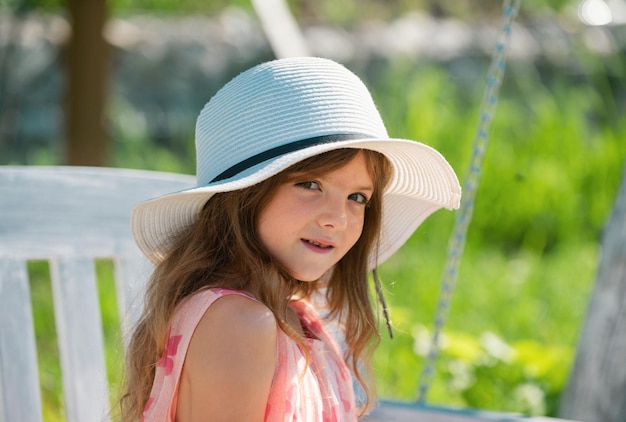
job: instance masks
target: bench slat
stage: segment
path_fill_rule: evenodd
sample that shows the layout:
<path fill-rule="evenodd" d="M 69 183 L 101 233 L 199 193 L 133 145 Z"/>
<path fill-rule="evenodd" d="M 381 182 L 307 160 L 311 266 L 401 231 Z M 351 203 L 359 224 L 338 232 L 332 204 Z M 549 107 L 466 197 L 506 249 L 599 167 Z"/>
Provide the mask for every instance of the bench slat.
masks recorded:
<path fill-rule="evenodd" d="M 17 260 L 0 257 L 0 421 L 42 421 L 42 410 L 39 383 L 32 309 L 26 264 L 23 260 Z"/>
<path fill-rule="evenodd" d="M 109 410 L 109 400 L 104 355 L 104 344 L 94 265 L 93 259 L 77 257 L 51 260 L 50 265 L 62 374 L 67 420 L 73 422 L 105 420 Z"/>

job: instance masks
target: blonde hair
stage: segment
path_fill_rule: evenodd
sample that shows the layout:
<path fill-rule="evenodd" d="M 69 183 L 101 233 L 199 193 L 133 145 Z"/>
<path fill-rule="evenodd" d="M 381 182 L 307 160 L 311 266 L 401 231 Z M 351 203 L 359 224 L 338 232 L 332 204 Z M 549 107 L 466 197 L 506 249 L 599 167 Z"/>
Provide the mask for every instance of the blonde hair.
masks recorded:
<path fill-rule="evenodd" d="M 391 168 L 386 158 L 378 152 L 346 148 L 323 153 L 295 164 L 286 170 L 256 185 L 236 191 L 216 194 L 206 204 L 195 223 L 181 234 L 164 260 L 157 266 L 148 283 L 143 313 L 134 330 L 127 351 L 125 390 L 119 402 L 122 421 L 140 420 L 153 384 L 156 364 L 163 353 L 171 316 L 183 299 L 202 289 L 216 287 L 249 291 L 274 313 L 280 329 L 304 347 L 304 340 L 286 322 L 287 298 L 296 295 L 308 297 L 320 287 L 320 282 L 304 283 L 293 278 L 271 258 L 259 240 L 256 231 L 257 219 L 279 185 L 288 181 L 294 174 L 316 176 L 338 169 L 351 161 L 359 152 L 363 153 L 374 184 L 374 192 L 367 205 L 363 231 L 358 241 L 335 266 L 326 284 L 326 297 L 331 315 L 344 323 L 347 362 L 367 393 L 369 403 L 372 394 L 359 370 L 358 364 L 362 361 L 371 376 L 370 358 L 378 341 L 376 322 L 372 308 L 367 280 L 368 257 L 377 244 L 381 224 L 383 191 L 391 176 Z M 266 289 L 271 279 L 279 280 L 274 289 Z"/>

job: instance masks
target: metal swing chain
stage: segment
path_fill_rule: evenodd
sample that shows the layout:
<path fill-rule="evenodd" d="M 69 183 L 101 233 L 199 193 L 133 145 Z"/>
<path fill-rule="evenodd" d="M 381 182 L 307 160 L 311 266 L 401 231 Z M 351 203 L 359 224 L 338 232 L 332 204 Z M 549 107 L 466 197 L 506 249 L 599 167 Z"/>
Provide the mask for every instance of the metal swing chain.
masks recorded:
<path fill-rule="evenodd" d="M 473 212 L 475 197 L 481 175 L 483 162 L 489 139 L 489 130 L 496 109 L 498 93 L 506 67 L 505 54 L 511 33 L 511 24 L 519 10 L 521 0 L 505 0 L 503 7 L 503 25 L 492 58 L 488 74 L 486 87 L 481 107 L 479 124 L 473 142 L 473 148 L 470 167 L 465 179 L 461 204 L 456 216 L 453 232 L 449 241 L 446 269 L 443 274 L 439 298 L 435 318 L 431 347 L 424 368 L 421 372 L 418 399 L 418 403 L 424 403 L 434 377 L 436 362 L 439 354 L 441 335 L 448 316 L 453 292 L 456 285 L 460 260 L 465 246 L 468 228 Z"/>

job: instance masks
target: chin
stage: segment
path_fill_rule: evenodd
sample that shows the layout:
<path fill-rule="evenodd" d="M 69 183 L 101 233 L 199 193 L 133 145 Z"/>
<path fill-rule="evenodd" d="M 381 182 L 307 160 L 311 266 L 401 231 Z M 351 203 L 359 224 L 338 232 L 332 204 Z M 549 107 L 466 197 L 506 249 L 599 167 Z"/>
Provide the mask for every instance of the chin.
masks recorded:
<path fill-rule="evenodd" d="M 308 283 L 315 282 L 319 280 L 321 276 L 315 277 L 304 277 L 300 276 L 302 277 L 293 277 L 297 280 L 301 282 Z"/>
<path fill-rule="evenodd" d="M 301 274 L 294 273 L 290 274 L 293 278 L 301 282 L 308 283 L 317 281 L 324 276 L 325 272 L 321 272 L 323 273 L 305 274 L 299 273 Z"/>

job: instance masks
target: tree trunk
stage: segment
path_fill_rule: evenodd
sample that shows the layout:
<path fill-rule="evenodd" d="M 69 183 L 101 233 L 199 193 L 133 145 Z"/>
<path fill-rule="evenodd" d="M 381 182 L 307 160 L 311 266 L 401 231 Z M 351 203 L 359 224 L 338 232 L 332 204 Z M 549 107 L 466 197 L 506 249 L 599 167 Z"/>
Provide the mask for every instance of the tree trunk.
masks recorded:
<path fill-rule="evenodd" d="M 560 410 L 560 417 L 589 422 L 626 422 L 626 171 L 625 171 L 612 215 L 605 230 L 597 278 L 578 345 L 576 358 L 569 382 L 562 398 Z"/>
<path fill-rule="evenodd" d="M 107 136 L 104 123 L 109 58 L 109 48 L 103 37 L 103 31 L 106 20 L 106 0 L 68 0 L 68 7 L 72 28 L 72 32 L 67 51 L 67 95 L 66 114 L 67 144 L 65 154 L 66 164 L 73 165 L 102 166 L 107 164 Z"/>

